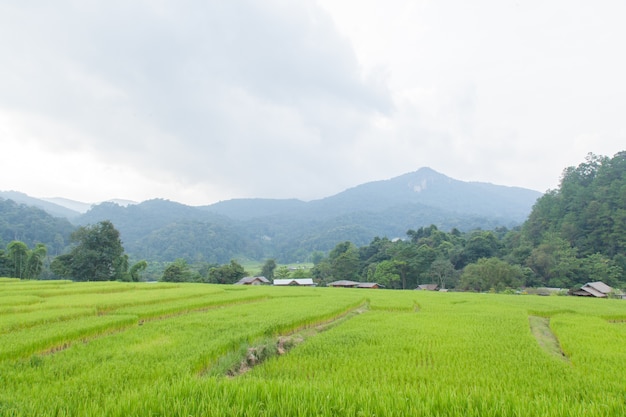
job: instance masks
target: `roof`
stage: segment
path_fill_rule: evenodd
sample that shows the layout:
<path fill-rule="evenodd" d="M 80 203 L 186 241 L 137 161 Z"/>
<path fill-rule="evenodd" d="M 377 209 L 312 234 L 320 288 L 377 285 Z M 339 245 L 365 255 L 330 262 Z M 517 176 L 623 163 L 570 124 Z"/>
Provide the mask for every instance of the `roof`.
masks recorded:
<path fill-rule="evenodd" d="M 598 282 L 591 282 L 586 284 L 583 288 L 588 287 L 590 287 L 606 295 L 610 293 L 613 289 L 609 286 L 601 281 L 596 281 Z"/>
<path fill-rule="evenodd" d="M 592 296 L 600 298 L 605 298 L 613 290 L 611 287 L 600 281 L 596 282 L 591 282 L 586 284 L 580 288 L 575 290 L 570 293 L 574 295 L 585 296 Z"/>
<path fill-rule="evenodd" d="M 426 290 L 433 291 L 437 290 L 438 286 L 437 284 L 421 284 L 415 289 L 420 290 Z"/>
<path fill-rule="evenodd" d="M 359 285 L 361 283 L 357 282 L 348 280 L 339 280 L 327 284 L 328 286 L 339 287 L 355 287 Z"/>
<path fill-rule="evenodd" d="M 378 288 L 382 286 L 382 285 L 379 284 L 374 282 L 364 282 L 360 283 L 357 283 L 357 288 Z"/>
<path fill-rule="evenodd" d="M 255 282 L 259 282 L 261 283 L 268 284 L 271 282 L 268 280 L 263 276 L 257 276 L 255 277 L 244 277 L 234 284 L 237 285 L 249 285 Z"/>
<path fill-rule="evenodd" d="M 299 279 L 274 279 L 273 284 L 273 285 L 278 286 L 300 285 L 303 286 L 311 286 L 315 285 L 312 279 L 313 278 L 301 278 Z"/>

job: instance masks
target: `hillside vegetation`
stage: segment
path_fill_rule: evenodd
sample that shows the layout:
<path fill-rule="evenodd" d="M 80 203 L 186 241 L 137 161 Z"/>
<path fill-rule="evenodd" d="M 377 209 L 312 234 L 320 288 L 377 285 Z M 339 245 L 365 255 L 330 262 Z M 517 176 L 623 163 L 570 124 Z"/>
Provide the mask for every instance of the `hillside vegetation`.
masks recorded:
<path fill-rule="evenodd" d="M 305 261 L 313 251 L 329 251 L 339 242 L 348 240 L 358 245 L 368 244 L 375 236 L 403 237 L 408 229 L 433 224 L 444 230 L 456 228 L 462 231 L 516 226 L 524 221 L 540 193 L 525 189 L 454 180 L 430 169 L 423 169 L 388 180 L 364 184 L 327 198 L 306 202 L 295 200 L 242 199 L 226 201 L 203 207 L 191 207 L 164 200 L 153 200 L 125 207 L 110 203 L 99 204 L 77 219 L 78 224 L 95 223 L 106 219 L 112 221 L 120 231 L 127 251 L 135 258 L 172 262 L 179 257 L 190 261 L 224 263 L 235 257 L 255 259 L 275 258 L 283 263 Z"/>
<path fill-rule="evenodd" d="M 620 152 L 612 158 L 589 155 L 585 163 L 565 169 L 559 188 L 547 193 L 537 201 L 528 219 L 521 228 L 461 233 L 456 229 L 446 233 L 433 225 L 406 232 L 410 240 L 394 241 L 384 238 L 376 238 L 368 245 L 358 247 L 349 241 L 339 243 L 312 271 L 322 283 L 343 279 L 377 282 L 391 288 L 415 288 L 418 284 L 435 283 L 441 287 L 480 291 L 492 290 L 497 291 L 512 290 L 522 287 L 552 287 L 569 289 L 591 281 L 602 281 L 616 289 L 626 286 L 626 152 Z"/>

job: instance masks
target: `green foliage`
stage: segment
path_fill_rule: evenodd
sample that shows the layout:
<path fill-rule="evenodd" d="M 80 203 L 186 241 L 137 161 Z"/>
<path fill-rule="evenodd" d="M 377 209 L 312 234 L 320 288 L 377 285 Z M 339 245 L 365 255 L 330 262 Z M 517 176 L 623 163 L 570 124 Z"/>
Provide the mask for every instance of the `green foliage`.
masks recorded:
<path fill-rule="evenodd" d="M 68 220 L 52 216 L 39 208 L 16 203 L 12 200 L 7 200 L 0 198 L 0 245 L 4 246 L 11 241 L 16 240 L 23 242 L 29 247 L 33 247 L 39 243 L 43 243 L 49 250 L 52 255 L 56 255 L 60 253 L 64 250 L 70 235 L 75 228 Z"/>
<path fill-rule="evenodd" d="M 374 265 L 374 272 L 368 279 L 368 281 L 375 282 L 380 284 L 387 288 L 398 288 L 401 283 L 401 277 L 399 272 L 402 266 L 402 262 L 395 260 L 384 260 Z"/>
<path fill-rule="evenodd" d="M 13 264 L 14 270 L 12 276 L 18 278 L 24 278 L 28 257 L 28 248 L 26 244 L 22 242 L 18 241 L 11 241 L 7 246 L 7 253 L 9 257 Z"/>
<path fill-rule="evenodd" d="M 145 271 L 147 269 L 148 265 L 146 261 L 145 260 L 141 260 L 133 265 L 130 269 L 129 272 L 130 281 L 137 282 L 141 280 L 140 277 L 141 272 Z"/>
<path fill-rule="evenodd" d="M 240 265 L 236 260 L 231 260 L 229 264 L 227 264 L 209 269 L 208 282 L 212 283 L 221 284 L 232 284 L 238 281 L 247 275 L 242 265 Z"/>
<path fill-rule="evenodd" d="M 183 259 L 178 259 L 166 267 L 164 271 L 162 276 L 161 281 L 168 282 L 193 282 L 193 275 L 189 268 L 187 261 Z"/>
<path fill-rule="evenodd" d="M 264 264 L 261 270 L 261 276 L 263 276 L 269 280 L 271 281 L 274 277 L 274 272 L 276 269 L 277 265 L 274 259 L 268 259 Z"/>
<path fill-rule="evenodd" d="M 277 271 L 276 269 L 275 277 L 279 279 L 283 279 L 288 278 L 291 276 L 291 272 L 288 267 L 283 265 L 283 266 L 278 267 Z"/>
<path fill-rule="evenodd" d="M 523 273 L 520 266 L 516 265 L 511 265 L 497 258 L 481 258 L 475 263 L 471 263 L 464 268 L 460 281 L 460 287 L 465 290 L 480 291 L 484 291 L 493 289 L 497 291 L 502 291 L 508 288 L 516 288 L 521 285 L 523 277 Z"/>
<path fill-rule="evenodd" d="M 542 241 L 545 234 L 553 233 L 566 240 L 583 256 L 599 253 L 611 258 L 618 254 L 626 252 L 626 151 L 622 151 L 611 158 L 589 154 L 585 162 L 576 167 L 570 167 L 564 170 L 559 189 L 548 193 L 539 199 L 524 227 L 524 232 L 536 246 Z"/>
<path fill-rule="evenodd" d="M 71 235 L 71 240 L 75 245 L 69 253 L 56 257 L 51 264 L 51 268 L 58 276 L 78 281 L 95 281 L 122 280 L 128 268 L 128 259 L 124 252 L 119 233 L 110 221 L 102 221 L 95 225 L 80 227 Z"/>
<path fill-rule="evenodd" d="M 36 279 L 41 275 L 43 268 L 43 264 L 47 253 L 47 249 L 45 245 L 41 243 L 36 244 L 32 251 L 24 242 L 18 241 L 12 241 L 7 246 L 7 252 L 0 250 L 0 276 L 28 279 Z"/>

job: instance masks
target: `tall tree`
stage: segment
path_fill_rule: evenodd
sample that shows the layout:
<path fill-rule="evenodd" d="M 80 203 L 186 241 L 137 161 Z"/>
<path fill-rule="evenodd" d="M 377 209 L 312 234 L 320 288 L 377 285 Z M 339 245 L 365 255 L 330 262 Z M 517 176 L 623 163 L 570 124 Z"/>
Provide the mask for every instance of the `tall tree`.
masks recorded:
<path fill-rule="evenodd" d="M 274 259 L 268 259 L 264 264 L 261 271 L 261 275 L 265 277 L 266 279 L 271 280 L 274 278 L 274 272 L 277 266 L 277 265 Z"/>
<path fill-rule="evenodd" d="M 68 254 L 56 257 L 51 264 L 51 269 L 55 274 L 78 281 L 93 281 L 122 280 L 128 267 L 128 259 L 124 252 L 119 233 L 110 221 L 102 221 L 94 225 L 81 227 L 71 234 L 71 240 L 75 245 Z"/>
<path fill-rule="evenodd" d="M 14 240 L 7 245 L 7 249 L 8 255 L 11 260 L 13 264 L 13 277 L 18 278 L 23 278 L 27 263 L 28 257 L 28 247 L 25 243 L 20 241 Z"/>
<path fill-rule="evenodd" d="M 129 271 L 129 277 L 131 281 L 135 282 L 139 282 L 140 280 L 140 275 L 148 266 L 147 262 L 144 260 L 142 260 L 132 265 Z"/>
<path fill-rule="evenodd" d="M 492 289 L 500 291 L 506 288 L 514 288 L 519 286 L 523 277 L 523 272 L 520 266 L 516 265 L 511 265 L 506 262 L 494 257 L 490 258 L 481 258 L 475 263 L 470 264 L 465 267 L 461 276 L 461 288 L 466 290 L 483 291 Z"/>
<path fill-rule="evenodd" d="M 47 250 L 46 246 L 42 243 L 38 243 L 33 249 L 29 251 L 25 269 L 24 274 L 24 278 L 30 279 L 34 279 L 38 278 L 42 271 L 43 267 L 43 263 L 45 259 L 47 254 Z"/>

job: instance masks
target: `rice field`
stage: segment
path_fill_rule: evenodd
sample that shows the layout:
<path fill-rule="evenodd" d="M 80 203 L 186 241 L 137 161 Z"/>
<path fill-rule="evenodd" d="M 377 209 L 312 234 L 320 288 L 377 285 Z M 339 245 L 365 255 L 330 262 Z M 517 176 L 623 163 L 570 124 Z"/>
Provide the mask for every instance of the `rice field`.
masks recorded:
<path fill-rule="evenodd" d="M 246 287 L 188 284 L 36 282 L 0 279 L 0 416 L 470 416 L 626 416 L 626 301 L 578 298 L 329 288 Z"/>

